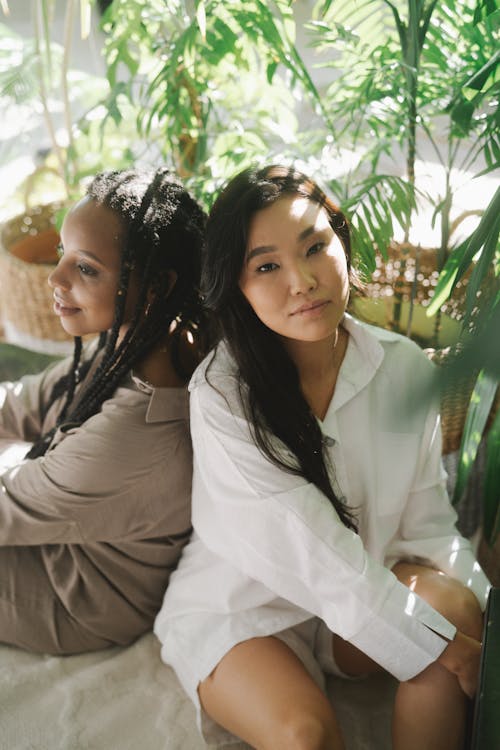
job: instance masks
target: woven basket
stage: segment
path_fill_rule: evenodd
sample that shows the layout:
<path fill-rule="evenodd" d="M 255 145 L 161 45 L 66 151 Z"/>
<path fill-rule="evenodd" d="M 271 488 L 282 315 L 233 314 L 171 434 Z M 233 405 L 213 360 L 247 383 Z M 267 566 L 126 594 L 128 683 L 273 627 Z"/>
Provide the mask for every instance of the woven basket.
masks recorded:
<path fill-rule="evenodd" d="M 56 248 L 60 238 L 54 226 L 54 215 L 62 206 L 61 202 L 28 208 L 24 213 L 5 222 L 0 228 L 0 294 L 1 316 L 5 340 L 32 350 L 55 354 L 71 353 L 74 341 L 64 330 L 53 310 L 52 292 L 48 284 L 48 277 L 57 262 Z"/>
<path fill-rule="evenodd" d="M 409 302 L 412 298 L 415 303 L 427 307 L 434 293 L 439 277 L 437 262 L 438 251 L 434 248 L 425 248 L 406 243 L 392 242 L 388 248 L 386 261 L 379 253 L 376 257 L 376 268 L 367 286 L 368 296 L 372 298 L 381 297 L 398 297 L 403 301 Z M 460 320 L 463 316 L 464 301 L 469 274 L 466 274 L 457 284 L 451 296 L 441 307 L 442 312 L 451 317 Z M 393 323 L 389 319 L 388 324 Z"/>

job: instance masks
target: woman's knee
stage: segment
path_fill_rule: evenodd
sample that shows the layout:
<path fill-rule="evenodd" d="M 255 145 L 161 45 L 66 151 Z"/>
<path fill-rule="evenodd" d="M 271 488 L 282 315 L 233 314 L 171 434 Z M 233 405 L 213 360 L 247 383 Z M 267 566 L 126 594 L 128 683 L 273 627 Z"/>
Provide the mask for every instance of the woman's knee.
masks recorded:
<path fill-rule="evenodd" d="M 473 592 L 460 582 L 437 570 L 407 563 L 399 563 L 392 569 L 398 579 L 416 593 L 457 627 L 457 629 L 469 636 L 479 640 L 482 634 L 483 616 L 477 599 Z"/>
<path fill-rule="evenodd" d="M 293 716 L 289 716 L 276 729 L 276 735 L 271 740 L 269 747 L 290 750 L 344 750 L 344 745 L 337 724 L 330 717 L 298 712 L 294 712 Z"/>
<path fill-rule="evenodd" d="M 261 750 L 344 750 L 341 735 L 332 706 L 291 648 L 278 638 L 264 637 L 247 640 L 235 646 L 224 656 L 215 669 L 197 688 L 201 704 L 208 715 L 227 730 Z"/>

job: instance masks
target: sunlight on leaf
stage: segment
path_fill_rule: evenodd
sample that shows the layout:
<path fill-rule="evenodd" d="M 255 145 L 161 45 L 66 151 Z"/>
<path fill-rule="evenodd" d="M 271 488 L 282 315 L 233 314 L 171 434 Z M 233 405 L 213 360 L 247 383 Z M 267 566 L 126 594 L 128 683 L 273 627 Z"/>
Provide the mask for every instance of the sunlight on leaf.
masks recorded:
<path fill-rule="evenodd" d="M 196 17 L 202 38 L 205 42 L 206 38 L 207 29 L 206 26 L 206 12 L 204 0 L 199 0 L 196 10 Z"/>
<path fill-rule="evenodd" d="M 90 0 L 80 0 L 80 27 L 81 39 L 84 40 L 88 38 L 90 34 L 91 22 L 91 4 Z"/>

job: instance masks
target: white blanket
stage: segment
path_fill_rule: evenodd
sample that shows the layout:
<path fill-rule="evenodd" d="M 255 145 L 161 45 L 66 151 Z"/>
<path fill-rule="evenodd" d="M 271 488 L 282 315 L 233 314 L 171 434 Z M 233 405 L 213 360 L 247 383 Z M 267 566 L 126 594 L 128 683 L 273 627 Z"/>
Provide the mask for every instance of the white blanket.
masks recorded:
<path fill-rule="evenodd" d="M 173 671 L 161 662 L 159 645 L 153 634 L 149 633 L 127 649 L 116 648 L 74 657 L 56 657 L 33 655 L 14 648 L 0 645 L 0 750 L 203 750 L 206 746 L 197 730 L 194 709 L 184 693 Z M 349 682 L 335 678 L 329 680 L 328 689 L 343 728 L 348 750 L 386 750 L 390 747 L 389 732 L 390 715 L 395 684 L 391 678 L 381 676 L 360 682 Z M 234 750 L 248 747 L 240 742 L 224 746 L 224 750 Z"/>

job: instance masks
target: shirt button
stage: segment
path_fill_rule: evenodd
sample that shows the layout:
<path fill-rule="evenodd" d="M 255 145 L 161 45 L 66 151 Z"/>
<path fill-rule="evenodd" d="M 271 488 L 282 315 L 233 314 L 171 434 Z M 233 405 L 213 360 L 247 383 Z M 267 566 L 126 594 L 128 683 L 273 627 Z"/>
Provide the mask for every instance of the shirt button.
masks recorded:
<path fill-rule="evenodd" d="M 328 447 L 332 447 L 335 443 L 336 442 L 335 439 L 329 436 L 325 435 L 324 437 L 323 435 L 323 440 L 324 444 Z"/>

